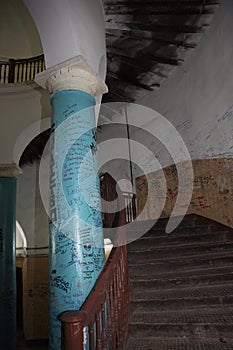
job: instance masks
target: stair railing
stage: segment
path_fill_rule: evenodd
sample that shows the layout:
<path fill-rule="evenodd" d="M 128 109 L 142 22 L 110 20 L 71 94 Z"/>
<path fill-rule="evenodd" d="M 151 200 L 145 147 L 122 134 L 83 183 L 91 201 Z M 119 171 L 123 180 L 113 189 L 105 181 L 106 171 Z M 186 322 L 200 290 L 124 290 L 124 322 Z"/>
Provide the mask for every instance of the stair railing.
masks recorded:
<path fill-rule="evenodd" d="M 40 55 L 35 57 L 23 59 L 10 59 L 7 61 L 0 61 L 0 83 L 8 84 L 9 83 L 22 83 L 32 81 L 34 80 L 36 74 L 42 72 L 45 68 L 45 64 L 44 55 Z"/>
<path fill-rule="evenodd" d="M 122 245 L 113 248 L 107 261 L 93 289 L 80 310 L 71 311 L 67 311 L 61 314 L 60 318 L 62 325 L 62 349 L 67 350 L 75 350 L 79 349 L 92 350 L 106 350 L 123 349 L 127 336 L 127 327 L 129 312 L 129 285 L 128 272 L 127 249 L 126 245 Z M 118 225 L 117 230 L 116 240 L 120 240 L 124 239 L 125 231 L 124 227 L 125 219 L 124 211 L 120 210 L 114 217 L 111 212 L 111 221 L 107 222 L 113 226 L 116 226 L 116 216 Z M 116 192 L 109 192 L 109 188 L 116 189 L 116 182 L 109 174 L 105 174 L 108 181 L 108 196 L 110 196 L 110 201 L 114 199 Z M 102 189 L 102 197 L 105 199 L 106 192 Z"/>
<path fill-rule="evenodd" d="M 125 215 L 126 223 L 129 223 L 133 221 L 136 217 L 136 196 L 134 193 L 130 192 L 128 192 L 124 191 L 123 194 L 125 205 Z"/>

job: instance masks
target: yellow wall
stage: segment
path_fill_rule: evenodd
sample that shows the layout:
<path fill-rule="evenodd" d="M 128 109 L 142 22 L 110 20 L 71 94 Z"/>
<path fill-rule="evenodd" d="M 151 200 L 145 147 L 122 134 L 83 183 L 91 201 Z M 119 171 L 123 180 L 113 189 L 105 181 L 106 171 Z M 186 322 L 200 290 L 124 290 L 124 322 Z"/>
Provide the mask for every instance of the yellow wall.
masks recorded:
<path fill-rule="evenodd" d="M 33 257 L 21 257 L 17 258 L 16 266 L 22 268 L 23 284 L 23 327 L 24 335 L 26 340 L 39 339 L 48 339 L 48 256 L 35 256 Z"/>
<path fill-rule="evenodd" d="M 233 227 L 233 217 L 232 213 L 233 207 L 233 159 L 229 158 L 217 159 L 210 159 L 196 160 L 192 161 L 194 173 L 193 192 L 190 204 L 185 201 L 185 194 L 181 206 L 188 205 L 188 214 L 197 214 L 214 220 L 228 226 Z M 162 190 L 162 171 L 155 172 L 148 175 L 148 185 L 145 176 L 141 176 L 136 179 L 138 212 L 141 212 L 145 205 L 148 192 L 148 187 L 150 192 L 150 200 L 146 205 L 144 212 L 140 218 L 141 220 L 156 219 L 161 211 L 161 217 L 169 217 L 176 201 L 178 191 L 178 187 L 183 185 L 178 183 L 176 168 L 175 165 L 163 169 L 166 180 L 166 191 Z M 186 171 L 187 164 L 183 163 L 183 171 Z M 187 186 L 190 184 L 187 182 Z M 165 206 L 163 204 L 165 200 Z"/>

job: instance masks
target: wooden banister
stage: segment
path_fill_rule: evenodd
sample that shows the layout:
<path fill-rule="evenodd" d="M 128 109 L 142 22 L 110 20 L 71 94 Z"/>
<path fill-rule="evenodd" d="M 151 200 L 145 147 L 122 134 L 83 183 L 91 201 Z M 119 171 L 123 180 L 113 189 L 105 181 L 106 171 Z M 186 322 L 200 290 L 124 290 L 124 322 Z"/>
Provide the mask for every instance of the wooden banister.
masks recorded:
<path fill-rule="evenodd" d="M 82 349 L 95 350 L 93 349 L 106 350 L 123 349 L 127 334 L 126 332 L 128 319 L 129 305 L 128 295 L 129 291 L 128 271 L 127 250 L 126 244 L 118 247 L 113 248 L 107 261 L 93 289 L 80 310 L 70 311 L 63 312 L 59 317 L 62 323 L 62 350 L 73 350 Z M 122 237 L 125 233 L 124 223 L 125 219 L 124 210 L 117 213 L 118 222 L 117 235 L 120 235 L 122 242 Z M 116 181 L 113 185 L 113 179 L 108 176 L 108 181 L 111 181 L 110 187 L 116 187 Z M 111 224 L 116 223 L 113 216 L 111 214 Z M 111 196 L 111 200 L 115 198 L 115 193 Z"/>

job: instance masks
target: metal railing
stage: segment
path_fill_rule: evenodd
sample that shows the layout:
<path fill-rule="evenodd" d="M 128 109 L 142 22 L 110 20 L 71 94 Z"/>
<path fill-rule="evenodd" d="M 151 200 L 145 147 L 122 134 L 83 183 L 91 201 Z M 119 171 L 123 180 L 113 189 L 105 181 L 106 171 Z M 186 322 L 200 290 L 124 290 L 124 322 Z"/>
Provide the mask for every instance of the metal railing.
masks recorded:
<path fill-rule="evenodd" d="M 92 350 L 108 350 L 123 349 L 127 336 L 127 328 L 129 313 L 129 283 L 128 272 L 127 249 L 126 244 L 113 248 L 107 262 L 94 287 L 81 309 L 74 311 L 68 311 L 61 314 L 60 319 L 62 323 L 62 349 L 69 350 L 85 349 Z M 116 188 L 116 183 L 109 174 L 105 174 L 105 179 L 107 182 L 107 188 L 105 192 L 105 186 L 101 187 L 104 192 L 104 198 L 112 200 L 116 198 L 116 191 L 111 191 Z M 122 210 L 115 214 L 117 218 L 117 234 L 116 239 L 122 241 L 125 234 L 125 227 L 124 229 L 125 217 L 124 212 Z M 116 218 L 111 214 L 107 221 L 109 225 L 116 226 Z M 123 197 L 118 200 L 123 201 Z"/>
<path fill-rule="evenodd" d="M 45 70 L 45 64 L 44 55 L 40 55 L 32 58 L 22 59 L 14 60 L 16 59 L 10 59 L 7 61 L 0 61 L 0 83 L 4 84 L 15 83 L 23 83 L 35 80 L 34 79 L 36 74 L 41 72 L 41 71 Z"/>

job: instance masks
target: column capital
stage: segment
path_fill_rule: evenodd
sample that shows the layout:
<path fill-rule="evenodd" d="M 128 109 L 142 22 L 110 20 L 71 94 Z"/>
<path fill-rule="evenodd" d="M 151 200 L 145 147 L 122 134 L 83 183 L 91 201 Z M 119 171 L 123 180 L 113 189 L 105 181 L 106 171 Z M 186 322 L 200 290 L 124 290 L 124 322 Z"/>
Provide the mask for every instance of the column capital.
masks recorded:
<path fill-rule="evenodd" d="M 80 55 L 67 60 L 48 69 L 42 72 L 37 74 L 35 78 L 35 82 L 42 87 L 47 89 L 52 94 L 57 91 L 74 89 L 84 91 L 90 94 L 94 97 L 109 91 L 105 83 L 95 72 L 87 63 L 83 57 Z"/>
<path fill-rule="evenodd" d="M 20 174 L 22 173 L 22 169 L 17 165 L 14 163 L 10 163 L 12 164 L 0 164 L 0 177 L 15 177 Z"/>

